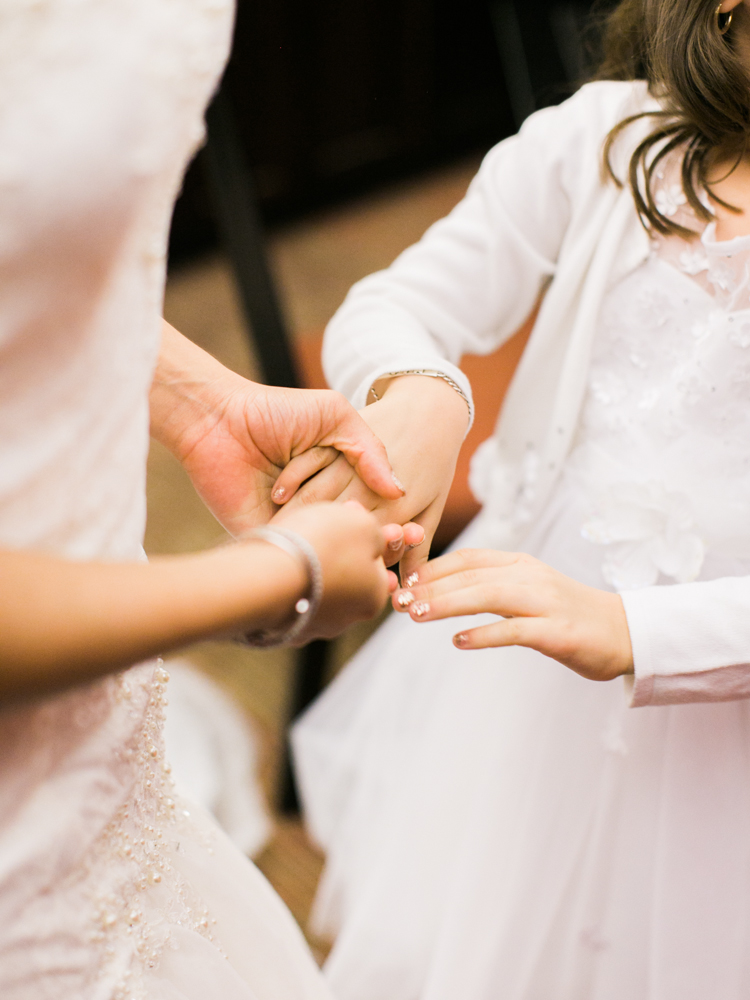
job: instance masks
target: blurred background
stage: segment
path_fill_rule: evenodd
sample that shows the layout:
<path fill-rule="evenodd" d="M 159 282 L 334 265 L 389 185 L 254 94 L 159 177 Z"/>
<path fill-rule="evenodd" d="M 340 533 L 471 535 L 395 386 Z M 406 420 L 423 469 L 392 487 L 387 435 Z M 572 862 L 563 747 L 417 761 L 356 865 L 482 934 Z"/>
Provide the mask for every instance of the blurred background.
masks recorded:
<path fill-rule="evenodd" d="M 353 282 L 390 262 L 460 200 L 486 149 L 515 130 L 531 110 L 562 99 L 583 79 L 596 52 L 584 27 L 589 6 L 576 2 L 539 2 L 533 5 L 498 0 L 239 0 L 234 50 L 221 88 L 208 114 L 208 142 L 189 169 L 173 219 L 165 318 L 232 369 L 257 381 L 323 387 L 319 356 L 322 331 Z M 377 623 L 353 629 L 333 643 L 314 643 L 304 651 L 253 651 L 226 643 L 205 643 L 187 650 L 173 667 L 173 713 L 167 736 L 179 784 L 210 807 L 243 850 L 253 855 L 304 927 L 323 860 L 301 830 L 286 753 L 286 731 L 290 720 L 327 683 L 371 632 Z M 154 443 L 150 458 L 147 550 L 152 554 L 191 551 L 220 543 L 224 533 L 193 492 L 185 474 L 166 451 Z M 436 546 L 444 547 L 477 510 L 466 484 L 469 454 L 491 431 L 525 336 L 524 329 L 490 361 L 465 358 L 463 364 L 477 393 L 477 422 L 464 451 Z M 312 941 L 318 957 L 325 955 L 326 942 Z"/>

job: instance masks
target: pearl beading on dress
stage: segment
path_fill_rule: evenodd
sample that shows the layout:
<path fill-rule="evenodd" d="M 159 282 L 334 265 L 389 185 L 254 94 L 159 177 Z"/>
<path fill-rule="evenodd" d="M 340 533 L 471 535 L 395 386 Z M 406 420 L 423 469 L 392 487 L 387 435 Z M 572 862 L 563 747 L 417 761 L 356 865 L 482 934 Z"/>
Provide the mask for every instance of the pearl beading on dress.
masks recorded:
<path fill-rule="evenodd" d="M 163 731 L 169 674 L 160 660 L 153 669 L 152 679 L 134 677 L 135 671 L 128 671 L 118 678 L 113 697 L 136 712 L 142 711 L 142 721 L 121 753 L 133 775 L 130 795 L 102 832 L 91 853 L 84 881 L 97 889 L 89 898 L 91 929 L 89 939 L 100 951 L 99 980 L 110 985 L 112 1000 L 147 1000 L 142 983 L 143 973 L 156 968 L 163 950 L 170 945 L 171 927 L 184 927 L 214 941 L 215 918 L 174 866 L 174 855 L 180 851 L 180 833 L 191 827 L 190 810 L 176 795 L 170 767 L 164 756 Z M 201 842 L 201 849 L 212 855 L 213 847 L 190 828 L 190 840 Z M 123 938 L 130 943 L 123 948 Z"/>

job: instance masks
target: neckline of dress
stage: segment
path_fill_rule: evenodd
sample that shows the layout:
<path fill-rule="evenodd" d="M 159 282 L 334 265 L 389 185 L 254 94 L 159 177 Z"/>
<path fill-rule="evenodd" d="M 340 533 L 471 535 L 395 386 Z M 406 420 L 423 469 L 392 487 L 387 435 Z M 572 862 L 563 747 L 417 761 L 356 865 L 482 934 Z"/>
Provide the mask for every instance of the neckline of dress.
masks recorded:
<path fill-rule="evenodd" d="M 706 225 L 700 237 L 700 241 L 706 252 L 719 256 L 731 257 L 738 253 L 750 250 L 750 234 L 740 235 L 727 240 L 719 240 L 715 239 L 716 224 L 715 220 Z"/>

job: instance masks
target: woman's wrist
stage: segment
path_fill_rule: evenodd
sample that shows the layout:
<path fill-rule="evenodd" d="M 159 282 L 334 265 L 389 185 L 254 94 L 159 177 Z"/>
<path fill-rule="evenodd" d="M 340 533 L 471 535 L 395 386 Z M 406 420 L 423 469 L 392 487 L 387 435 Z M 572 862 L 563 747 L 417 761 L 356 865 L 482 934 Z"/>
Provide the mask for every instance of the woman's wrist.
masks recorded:
<path fill-rule="evenodd" d="M 204 563 L 196 566 L 201 585 L 195 599 L 205 611 L 195 621 L 196 626 L 205 634 L 201 638 L 220 635 L 234 637 L 239 633 L 259 631 L 283 632 L 295 618 L 295 605 L 309 590 L 309 574 L 300 559 L 263 538 L 251 538 L 191 558 Z"/>
<path fill-rule="evenodd" d="M 150 391 L 151 435 L 181 461 L 187 457 L 194 446 L 221 418 L 226 400 L 241 385 L 246 392 L 249 383 L 185 337 L 164 321 L 160 353 Z"/>
<path fill-rule="evenodd" d="M 0 578 L 13 581 L 13 587 L 4 588 L 0 611 L 0 696 L 9 697 L 46 693 L 85 681 L 200 640 L 234 636 L 239 632 L 262 628 L 283 630 L 295 617 L 295 605 L 308 589 L 308 576 L 299 560 L 267 542 L 253 540 L 194 555 L 157 557 L 150 563 L 81 563 L 29 553 L 0 552 Z"/>

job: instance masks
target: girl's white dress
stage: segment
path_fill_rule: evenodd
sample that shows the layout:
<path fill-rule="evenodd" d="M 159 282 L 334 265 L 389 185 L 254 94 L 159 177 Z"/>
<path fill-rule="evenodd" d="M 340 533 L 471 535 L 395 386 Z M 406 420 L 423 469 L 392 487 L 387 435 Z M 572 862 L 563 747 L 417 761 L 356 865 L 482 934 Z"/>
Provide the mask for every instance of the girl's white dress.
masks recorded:
<path fill-rule="evenodd" d="M 451 635 L 483 618 L 421 624 L 393 615 L 296 726 L 294 744 L 309 828 L 328 854 L 317 902 L 317 930 L 338 935 L 324 972 L 339 1000 L 724 1000 L 750 996 L 750 706 L 744 700 L 631 708 L 621 683 L 593 684 L 534 651 L 520 647 L 465 653 L 452 647 Z M 717 244 L 710 226 L 696 243 L 661 242 L 634 268 L 603 289 L 582 405 L 562 472 L 541 513 L 527 519 L 522 549 L 592 586 L 647 594 L 669 584 L 748 576 L 750 562 L 750 237 Z M 497 545 L 496 512 L 487 508 L 465 532 L 459 544 L 474 547 Z M 684 195 L 667 174 L 658 195 L 669 215 L 684 212 Z M 523 475 L 530 495 L 540 472 L 531 448 Z M 402 266 L 419 275 L 419 249 Z M 523 521 L 525 496 L 516 492 L 516 518 Z"/>
<path fill-rule="evenodd" d="M 158 349 L 166 244 L 172 207 L 185 164 L 202 136 L 202 113 L 227 56 L 233 20 L 230 0 L 0 0 L 0 546 L 53 552 L 74 559 L 135 560 L 143 558 L 149 386 Z M 175 795 L 161 741 L 168 675 L 160 664 L 148 663 L 65 694 L 0 708 L 0 997 L 7 1000 L 324 1000 L 329 994 L 293 920 L 267 883 L 203 812 L 184 803 Z"/>

